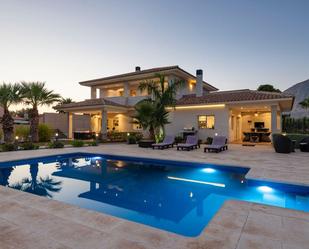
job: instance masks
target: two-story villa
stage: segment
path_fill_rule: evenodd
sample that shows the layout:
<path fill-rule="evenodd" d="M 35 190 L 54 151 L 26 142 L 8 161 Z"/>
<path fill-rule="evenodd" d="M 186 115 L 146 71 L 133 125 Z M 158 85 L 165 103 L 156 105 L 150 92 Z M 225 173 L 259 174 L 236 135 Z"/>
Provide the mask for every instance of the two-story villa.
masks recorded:
<path fill-rule="evenodd" d="M 140 127 L 132 122 L 132 117 L 134 113 L 134 104 L 147 97 L 147 93 L 138 90 L 139 83 L 146 80 L 154 79 L 156 73 L 165 75 L 167 84 L 176 79 L 184 80 L 185 85 L 177 94 L 177 103 L 176 108 L 170 110 L 170 123 L 166 128 L 166 133 L 177 135 L 181 133 L 187 128 L 193 128 L 201 139 L 218 134 L 227 136 L 230 141 L 250 140 L 259 141 L 266 141 L 271 132 L 277 132 L 281 130 L 280 124 L 281 112 L 290 110 L 294 100 L 292 96 L 279 93 L 261 92 L 249 89 L 228 91 L 220 91 L 215 87 L 203 80 L 203 70 L 196 70 L 196 75 L 191 74 L 178 66 L 169 66 L 142 70 L 137 66 L 133 72 L 85 81 L 78 83 L 90 89 L 90 99 L 78 102 L 57 106 L 56 109 L 65 111 L 68 115 L 68 137 L 73 138 L 73 114 L 85 114 L 90 115 L 90 131 L 105 135 L 110 131 L 130 132 L 140 130 Z"/>

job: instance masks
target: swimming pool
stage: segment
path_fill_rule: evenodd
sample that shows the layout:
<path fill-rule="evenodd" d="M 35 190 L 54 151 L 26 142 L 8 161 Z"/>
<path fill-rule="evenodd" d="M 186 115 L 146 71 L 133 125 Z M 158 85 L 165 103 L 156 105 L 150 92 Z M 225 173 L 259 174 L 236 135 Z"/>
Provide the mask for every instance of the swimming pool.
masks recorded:
<path fill-rule="evenodd" d="M 198 236 L 226 200 L 234 199 L 254 202 L 309 212 L 309 188 L 307 187 L 251 180 L 246 180 L 245 175 L 249 169 L 240 167 L 231 167 L 197 163 L 158 160 L 106 155 L 98 155 L 82 153 L 71 154 L 25 160 L 12 162 L 0 163 L 0 184 L 6 186 L 79 206 L 158 228 L 186 236 Z"/>

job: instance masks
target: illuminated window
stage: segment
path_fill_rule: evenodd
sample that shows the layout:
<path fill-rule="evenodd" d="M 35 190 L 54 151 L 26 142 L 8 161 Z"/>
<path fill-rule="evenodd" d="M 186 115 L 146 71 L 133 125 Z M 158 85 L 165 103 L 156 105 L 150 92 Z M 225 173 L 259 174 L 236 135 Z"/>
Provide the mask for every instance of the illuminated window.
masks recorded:
<path fill-rule="evenodd" d="M 213 115 L 202 115 L 198 116 L 198 125 L 199 129 L 214 129 L 215 125 L 215 116 Z"/>
<path fill-rule="evenodd" d="M 138 124 L 136 119 L 133 119 L 133 130 L 142 130 L 142 127 L 139 123 Z"/>
<path fill-rule="evenodd" d="M 136 96 L 137 94 L 136 90 L 135 89 L 131 89 L 133 90 L 130 90 L 130 96 Z"/>

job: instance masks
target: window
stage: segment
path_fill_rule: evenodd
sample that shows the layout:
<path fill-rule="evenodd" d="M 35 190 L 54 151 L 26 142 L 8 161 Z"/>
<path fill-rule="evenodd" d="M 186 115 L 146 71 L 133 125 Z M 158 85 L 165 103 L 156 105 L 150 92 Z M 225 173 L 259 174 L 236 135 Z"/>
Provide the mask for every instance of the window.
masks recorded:
<path fill-rule="evenodd" d="M 213 115 L 202 115 L 198 116 L 198 125 L 199 129 L 214 129 L 215 123 L 215 116 Z"/>
<path fill-rule="evenodd" d="M 133 130 L 138 130 L 136 131 L 142 130 L 142 126 L 138 123 L 136 119 L 133 119 Z"/>
<path fill-rule="evenodd" d="M 132 97 L 137 96 L 137 91 L 135 89 L 131 89 L 130 92 L 130 96 L 134 96 Z"/>

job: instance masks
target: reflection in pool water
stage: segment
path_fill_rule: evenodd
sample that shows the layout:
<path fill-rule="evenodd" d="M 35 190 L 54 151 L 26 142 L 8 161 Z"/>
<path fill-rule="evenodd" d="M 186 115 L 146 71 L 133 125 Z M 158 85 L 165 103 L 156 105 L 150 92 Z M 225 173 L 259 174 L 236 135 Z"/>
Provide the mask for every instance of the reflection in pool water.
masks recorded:
<path fill-rule="evenodd" d="M 307 188 L 290 187 L 284 188 L 280 185 L 273 185 L 263 182 L 249 182 L 244 179 L 248 169 L 222 168 L 209 165 L 155 161 L 155 160 L 142 161 L 137 159 L 122 158 L 84 154 L 51 157 L 19 162 L 5 163 L 0 164 L 0 184 L 57 200 L 105 213 L 187 236 L 197 236 L 203 229 L 222 205 L 225 200 L 232 199 L 243 200 L 306 211 L 309 211 L 309 193 Z"/>

